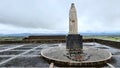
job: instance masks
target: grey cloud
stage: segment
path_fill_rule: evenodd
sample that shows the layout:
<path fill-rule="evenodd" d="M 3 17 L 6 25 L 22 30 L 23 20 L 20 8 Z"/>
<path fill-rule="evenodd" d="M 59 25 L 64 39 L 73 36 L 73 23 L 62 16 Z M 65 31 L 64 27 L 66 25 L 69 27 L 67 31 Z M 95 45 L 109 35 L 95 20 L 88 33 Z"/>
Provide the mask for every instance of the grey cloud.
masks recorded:
<path fill-rule="evenodd" d="M 47 1 L 36 0 L 32 1 L 34 0 L 7 0 L 5 1 L 1 1 L 0 4 L 1 2 L 0 7 L 1 5 L 0 10 L 0 19 L 1 23 L 14 25 L 22 27 L 38 28 L 53 28 L 53 24 L 55 27 L 58 22 L 59 25 L 59 22 L 61 23 L 63 23 L 59 21 L 63 20 L 60 18 L 63 18 L 59 16 L 63 15 L 60 10 L 62 10 L 59 7 L 60 6 L 56 4 L 58 3 L 54 0 L 52 1 L 54 2 L 49 1 L 45 2 Z M 58 7 L 56 7 L 57 5 Z"/>
<path fill-rule="evenodd" d="M 37 28 L 54 29 L 60 29 L 58 30 L 68 29 L 68 17 L 70 5 L 73 1 L 74 2 L 76 7 L 79 21 L 79 23 L 80 24 L 84 24 L 82 25 L 85 26 L 81 28 L 85 31 L 86 31 L 91 28 L 92 32 L 94 28 L 103 30 L 104 32 L 104 29 L 107 30 L 111 28 L 112 27 L 114 27 L 114 30 L 120 30 L 120 19 L 120 7 L 119 9 L 120 4 L 120 0 L 46 0 L 48 1 L 44 0 L 0 0 L 0 22 L 4 24 L 8 24 L 17 26 L 21 27 L 32 28 Z M 83 18 L 84 16 L 86 19 L 84 21 L 80 22 Z M 79 27 L 80 28 L 81 26 L 79 25 Z M 87 25 L 88 27 L 85 27 Z M 94 26 L 92 27 L 89 26 Z"/>

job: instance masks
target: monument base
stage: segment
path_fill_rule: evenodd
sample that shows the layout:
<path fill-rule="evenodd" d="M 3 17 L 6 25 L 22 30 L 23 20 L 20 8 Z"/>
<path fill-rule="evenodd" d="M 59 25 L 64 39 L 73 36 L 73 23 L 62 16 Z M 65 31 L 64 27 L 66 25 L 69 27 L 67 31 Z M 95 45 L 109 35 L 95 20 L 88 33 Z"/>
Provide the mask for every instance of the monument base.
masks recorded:
<path fill-rule="evenodd" d="M 82 42 L 82 36 L 79 34 L 69 34 L 67 37 L 67 41 L 66 46 L 67 44 L 66 48 L 70 53 L 71 54 L 75 54 L 76 53 L 77 54 L 82 52 L 83 46 L 83 42 L 82 44 L 83 40 Z"/>
<path fill-rule="evenodd" d="M 73 61 L 86 61 L 89 58 L 90 55 L 89 54 L 85 53 L 85 51 L 82 51 L 82 53 L 75 53 L 75 54 L 71 54 L 68 52 L 68 53 L 66 53 L 66 55 L 65 55 L 67 58 L 69 58 L 70 60 L 73 60 Z M 67 52 L 67 51 L 66 51 Z"/>
<path fill-rule="evenodd" d="M 64 67 L 68 66 L 69 67 L 73 66 L 71 67 L 78 67 L 76 66 L 80 67 L 78 66 L 85 67 L 95 67 L 95 66 L 99 67 L 103 66 L 111 60 L 112 54 L 106 50 L 95 48 L 89 48 L 84 46 L 83 51 L 84 54 L 82 55 L 81 53 L 81 56 L 85 57 L 83 58 L 78 56 L 78 57 L 75 58 L 82 58 L 79 60 L 83 60 L 81 61 L 77 61 L 73 59 L 76 57 L 70 57 L 70 59 L 67 55 L 68 51 L 67 53 L 66 48 L 64 44 L 62 46 L 54 47 L 47 48 L 42 50 L 41 52 L 41 56 L 47 60 L 47 61 L 51 63 L 51 62 L 58 66 Z"/>

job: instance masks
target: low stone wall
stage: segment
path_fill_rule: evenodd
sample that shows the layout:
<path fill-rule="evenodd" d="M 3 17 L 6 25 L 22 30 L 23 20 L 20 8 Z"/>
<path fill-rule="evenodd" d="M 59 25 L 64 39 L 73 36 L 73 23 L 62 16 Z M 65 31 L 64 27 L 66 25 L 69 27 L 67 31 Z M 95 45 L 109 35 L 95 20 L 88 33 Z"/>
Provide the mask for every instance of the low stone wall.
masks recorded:
<path fill-rule="evenodd" d="M 109 46 L 113 47 L 120 48 L 120 42 L 116 41 L 105 40 L 99 39 L 94 39 L 95 42 Z"/>
<path fill-rule="evenodd" d="M 26 43 L 30 43 L 30 41 L 0 41 L 0 44 L 21 44 Z"/>
<path fill-rule="evenodd" d="M 83 39 L 83 42 L 94 42 L 94 39 L 90 38 L 91 39 Z"/>
<path fill-rule="evenodd" d="M 120 42 L 118 41 L 114 41 L 108 40 L 98 39 L 93 38 L 89 39 L 84 39 L 83 42 L 94 42 L 102 44 L 113 47 L 120 48 Z"/>
<path fill-rule="evenodd" d="M 33 40 L 29 41 L 30 40 L 24 41 L 26 40 L 18 41 L 0 41 L 0 44 L 21 44 L 26 43 L 24 44 L 31 43 L 43 43 L 41 44 L 46 43 L 65 43 L 66 41 L 66 39 L 62 39 L 64 40 L 40 40 L 34 41 L 36 40 L 31 41 Z M 113 47 L 120 48 L 120 42 L 116 41 L 105 40 L 101 39 L 95 39 L 92 38 L 88 39 L 83 39 L 83 42 L 94 42 L 106 45 Z"/>
<path fill-rule="evenodd" d="M 22 44 L 35 43 L 42 43 L 40 44 L 49 43 L 65 43 L 67 41 L 65 40 L 36 40 L 38 41 L 32 40 L 23 40 L 19 41 L 0 41 L 0 44 Z"/>

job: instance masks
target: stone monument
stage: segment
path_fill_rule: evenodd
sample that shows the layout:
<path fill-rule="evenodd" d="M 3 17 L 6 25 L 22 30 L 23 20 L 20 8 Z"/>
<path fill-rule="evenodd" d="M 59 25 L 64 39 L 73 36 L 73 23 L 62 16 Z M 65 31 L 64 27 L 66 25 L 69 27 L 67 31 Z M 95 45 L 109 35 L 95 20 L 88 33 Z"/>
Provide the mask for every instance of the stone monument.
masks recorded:
<path fill-rule="evenodd" d="M 85 67 L 94 66 L 99 66 L 104 65 L 111 59 L 112 55 L 111 53 L 105 50 L 91 47 L 89 48 L 88 46 L 91 44 L 86 44 L 88 45 L 86 46 L 83 46 L 82 36 L 78 33 L 77 20 L 77 16 L 75 8 L 74 3 L 72 3 L 71 8 L 69 14 L 69 33 L 66 40 L 67 41 L 66 44 L 62 43 L 63 44 L 58 44 L 58 46 L 46 48 L 41 51 L 41 56 L 47 60 L 51 63 L 51 62 L 55 64 L 55 65 L 62 66 L 83 66 L 81 67 L 87 66 Z"/>
<path fill-rule="evenodd" d="M 82 52 L 83 46 L 82 41 L 82 37 L 79 33 L 78 35 L 78 29 L 77 22 L 78 24 L 77 19 L 77 15 L 74 3 L 72 3 L 71 6 L 69 13 L 69 33 L 66 40 L 67 41 L 66 46 L 67 51 L 68 50 L 70 54 L 77 54 Z"/>

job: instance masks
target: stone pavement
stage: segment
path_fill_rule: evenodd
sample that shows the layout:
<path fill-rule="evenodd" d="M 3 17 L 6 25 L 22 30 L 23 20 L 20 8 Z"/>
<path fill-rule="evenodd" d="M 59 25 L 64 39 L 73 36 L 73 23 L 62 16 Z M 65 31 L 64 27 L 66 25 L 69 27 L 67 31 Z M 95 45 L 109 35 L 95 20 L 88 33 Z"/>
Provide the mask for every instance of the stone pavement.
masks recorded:
<path fill-rule="evenodd" d="M 83 46 L 85 45 L 89 45 L 88 46 L 90 45 L 89 44 L 85 44 L 82 46 L 84 47 L 83 50 L 83 54 L 81 54 L 82 56 L 78 59 L 81 59 L 81 61 L 78 61 L 74 59 L 69 59 L 71 58 L 67 56 L 68 51 L 66 51 L 66 45 L 64 44 L 61 45 L 63 46 L 56 47 L 52 47 L 45 49 L 42 50 L 41 53 L 42 56 L 50 61 L 54 62 L 54 64 L 56 64 L 60 66 L 96 66 L 101 65 L 99 66 L 106 64 L 106 62 L 108 62 L 111 58 L 112 57 L 111 52 L 101 49 L 97 48 L 93 48 L 92 47 L 90 48 L 91 47 L 88 48 L 87 46 Z"/>
<path fill-rule="evenodd" d="M 42 58 L 40 54 L 41 50 L 49 47 L 62 46 L 58 44 L 1 44 L 0 47 L 0 67 L 37 67 L 35 68 L 40 67 L 49 67 L 49 64 Z M 120 59 L 119 61 L 120 57 L 120 49 L 115 48 L 104 45 L 103 45 L 96 43 L 85 43 L 84 46 L 87 46 L 89 48 L 97 48 L 106 50 L 112 53 L 113 55 L 112 61 L 113 62 L 109 63 L 116 67 L 120 67 Z M 89 44 L 90 45 L 85 45 L 85 44 Z"/>

